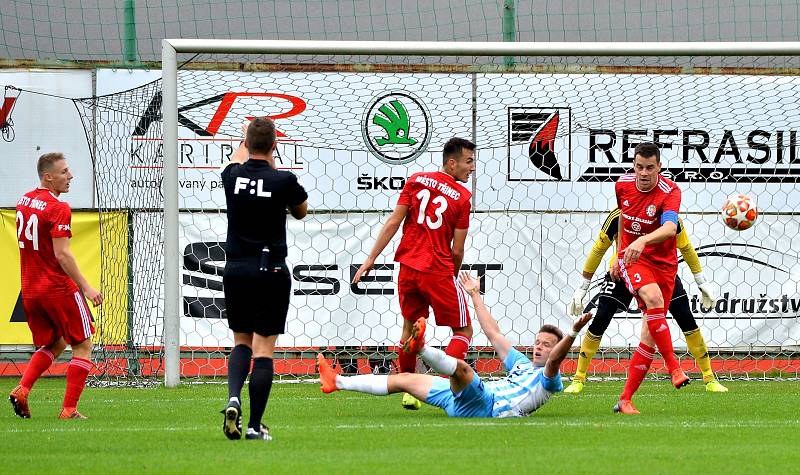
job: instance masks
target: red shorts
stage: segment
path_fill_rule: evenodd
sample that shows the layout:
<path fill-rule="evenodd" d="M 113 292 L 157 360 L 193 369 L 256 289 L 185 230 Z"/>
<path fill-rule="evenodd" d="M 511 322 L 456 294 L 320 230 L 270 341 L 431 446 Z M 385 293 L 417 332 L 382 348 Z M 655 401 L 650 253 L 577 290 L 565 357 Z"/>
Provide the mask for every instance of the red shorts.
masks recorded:
<path fill-rule="evenodd" d="M 71 295 L 49 298 L 41 298 L 23 299 L 23 305 L 28 325 L 33 337 L 34 346 L 45 346 L 55 342 L 59 337 L 63 337 L 68 344 L 76 344 L 85 340 L 95 333 L 92 316 L 82 294 L 78 291 Z"/>
<path fill-rule="evenodd" d="M 429 307 L 433 308 L 436 325 L 457 328 L 467 327 L 470 323 L 466 292 L 454 276 L 425 273 L 401 264 L 399 274 L 398 290 L 401 312 L 405 320 L 414 322 L 421 317 L 429 317 Z"/>
<path fill-rule="evenodd" d="M 655 283 L 659 286 L 662 294 L 665 308 L 669 307 L 674 289 L 676 276 L 674 272 L 664 271 L 653 267 L 640 261 L 627 265 L 624 264 L 623 259 L 618 259 L 621 274 L 628 289 L 636 298 L 640 309 L 645 309 L 646 306 L 638 294 L 637 290 L 648 284 Z"/>

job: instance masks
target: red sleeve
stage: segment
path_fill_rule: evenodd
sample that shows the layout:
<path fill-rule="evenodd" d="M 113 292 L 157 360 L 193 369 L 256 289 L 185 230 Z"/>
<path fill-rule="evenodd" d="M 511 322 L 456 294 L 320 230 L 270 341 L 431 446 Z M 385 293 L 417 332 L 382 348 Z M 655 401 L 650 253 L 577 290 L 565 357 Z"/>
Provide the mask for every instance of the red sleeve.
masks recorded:
<path fill-rule="evenodd" d="M 53 210 L 49 217 L 50 224 L 52 227 L 50 233 L 52 238 L 72 237 L 71 228 L 71 210 L 68 204 L 61 202 Z"/>
<path fill-rule="evenodd" d="M 462 206 L 461 213 L 456 224 L 455 229 L 469 229 L 470 214 L 471 208 L 471 203 L 468 199 L 465 204 Z"/>
<path fill-rule="evenodd" d="M 616 202 L 617 208 L 621 208 L 621 201 L 620 197 L 623 189 L 622 183 L 618 181 L 615 184 L 615 192 Z"/>
<path fill-rule="evenodd" d="M 672 191 L 668 194 L 663 203 L 662 213 L 668 211 L 673 211 L 679 213 L 680 206 L 681 202 L 681 190 L 677 186 L 673 186 Z"/>
<path fill-rule="evenodd" d="M 411 206 L 412 202 L 411 188 L 413 179 L 416 177 L 416 173 L 407 179 L 406 182 L 401 192 L 397 205 Z"/>

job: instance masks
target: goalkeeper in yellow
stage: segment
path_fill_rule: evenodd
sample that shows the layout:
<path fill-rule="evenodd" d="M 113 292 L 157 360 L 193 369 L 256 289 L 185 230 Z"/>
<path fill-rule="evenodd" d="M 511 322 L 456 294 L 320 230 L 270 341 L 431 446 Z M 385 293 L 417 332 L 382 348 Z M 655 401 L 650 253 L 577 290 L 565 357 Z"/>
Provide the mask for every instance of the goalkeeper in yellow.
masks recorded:
<path fill-rule="evenodd" d="M 601 339 L 617 309 L 627 309 L 633 297 L 622 281 L 615 282 L 608 271 L 603 281 L 595 315 L 581 343 L 577 369 L 571 384 L 565 389 L 564 393 L 577 394 L 583 390 L 589 365 L 600 345 Z M 726 392 L 729 390 L 717 381 L 711 367 L 711 362 L 706 344 L 690 308 L 689 300 L 680 278 L 676 276 L 675 288 L 668 310 L 685 335 L 688 348 L 702 372 L 706 391 L 711 392 Z M 586 260 L 582 274 L 583 282 L 575 291 L 571 301 L 568 306 L 568 313 L 579 317 L 584 311 L 584 298 L 590 286 L 591 280 L 604 255 L 616 240 L 619 227 L 620 210 L 616 208 L 609 213 L 596 241 Z M 676 239 L 678 248 L 694 276 L 702 295 L 701 306 L 706 309 L 713 307 L 716 299 L 702 272 L 702 268 L 697 254 L 680 219 Z M 611 267 L 617 259 L 615 252 L 611 259 Z"/>

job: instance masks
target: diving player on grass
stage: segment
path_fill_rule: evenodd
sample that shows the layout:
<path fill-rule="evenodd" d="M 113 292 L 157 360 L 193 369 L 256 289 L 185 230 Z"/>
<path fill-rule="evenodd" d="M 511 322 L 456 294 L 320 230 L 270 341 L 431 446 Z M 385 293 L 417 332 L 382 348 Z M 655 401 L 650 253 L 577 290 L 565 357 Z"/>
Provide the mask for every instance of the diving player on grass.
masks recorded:
<path fill-rule="evenodd" d="M 554 325 L 543 325 L 536 337 L 533 362 L 515 349 L 501 333 L 498 325 L 480 297 L 479 282 L 462 271 L 460 278 L 462 286 L 472 298 L 476 315 L 480 325 L 508 372 L 506 378 L 496 381 L 484 382 L 463 359 L 457 359 L 425 344 L 426 320 L 420 317 L 413 326 L 412 333 L 405 344 L 405 351 L 419 356 L 433 369 L 450 379 L 424 374 L 403 373 L 390 375 L 360 375 L 347 377 L 338 375 L 321 354 L 317 356 L 323 393 L 346 390 L 378 395 L 405 392 L 428 404 L 442 408 L 450 417 L 514 417 L 527 416 L 545 404 L 552 395 L 563 388 L 559 368 L 579 332 L 592 317 L 588 312 L 574 322 L 571 334 L 565 335 Z"/>
<path fill-rule="evenodd" d="M 599 348 L 601 339 L 616 311 L 627 309 L 633 297 L 622 282 L 613 280 L 609 271 L 604 277 L 595 315 L 581 343 L 576 372 L 571 384 L 563 391 L 568 394 L 577 394 L 583 391 L 590 362 Z M 680 278 L 676 276 L 674 293 L 668 309 L 685 336 L 688 348 L 702 372 L 704 382 L 707 392 L 728 392 L 727 388 L 718 382 L 713 372 L 711 362 L 705 341 L 691 310 L 689 300 Z M 591 279 L 607 251 L 616 240 L 618 233 L 620 210 L 616 208 L 609 213 L 595 242 L 585 262 L 582 276 L 584 282 L 576 289 L 568 308 L 568 313 L 577 317 L 583 312 L 584 306 L 583 300 L 591 283 Z M 702 295 L 701 306 L 706 309 L 712 308 L 716 300 L 713 291 L 703 275 L 703 270 L 698 256 L 689 238 L 683 222 L 679 218 L 676 244 L 694 276 Z M 615 252 L 610 261 L 610 269 L 618 261 Z"/>
<path fill-rule="evenodd" d="M 429 315 L 429 307 L 433 308 L 436 325 L 451 327 L 453 335 L 445 352 L 457 359 L 465 359 L 473 333 L 464 293 L 457 283 L 457 275 L 462 263 L 471 207 L 471 193 L 458 182 L 466 183 L 475 168 L 475 144 L 465 139 L 454 137 L 444 144 L 442 167 L 440 171 L 415 173 L 407 180 L 394 210 L 385 223 L 368 257 L 355 274 L 352 283 L 356 285 L 371 270 L 377 258 L 403 224 L 402 238 L 395 254 L 395 261 L 399 262 L 398 294 L 403 323 L 402 333 L 398 352 L 398 368 L 400 372 L 414 373 L 416 368 L 416 354 L 407 352 L 403 348 L 411 334 L 414 322 Z M 402 400 L 403 407 L 414 410 L 420 407 L 419 401 L 407 393 Z"/>

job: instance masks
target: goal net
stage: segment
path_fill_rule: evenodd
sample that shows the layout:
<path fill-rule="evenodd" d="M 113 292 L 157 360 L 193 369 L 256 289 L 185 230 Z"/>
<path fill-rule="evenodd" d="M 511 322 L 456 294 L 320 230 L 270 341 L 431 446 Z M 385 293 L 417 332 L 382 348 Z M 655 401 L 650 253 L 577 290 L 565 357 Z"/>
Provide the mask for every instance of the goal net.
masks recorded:
<path fill-rule="evenodd" d="M 466 186 L 473 194 L 473 209 L 463 268 L 480 277 L 485 301 L 505 334 L 521 351 L 529 353 L 541 324 L 572 325 L 566 309 L 588 254 L 614 202 L 614 180 L 631 168 L 633 148 L 644 140 L 661 145 L 663 173 L 677 182 L 682 191 L 681 217 L 719 300 L 711 311 L 700 308 L 700 293 L 686 264 L 678 265 L 693 311 L 719 376 L 797 377 L 800 303 L 798 250 L 792 243 L 800 231 L 796 202 L 800 202 L 800 129 L 798 56 L 746 49 L 720 56 L 675 55 L 591 56 L 591 45 L 584 45 L 585 56 L 548 57 L 540 49 L 526 57 L 524 43 L 513 60 L 470 50 L 469 55 L 377 54 L 279 53 L 226 49 L 225 42 L 204 42 L 206 53 L 217 45 L 219 53 L 181 54 L 177 78 L 177 108 L 168 115 L 167 85 L 145 73 L 104 72 L 105 80 L 136 86 L 120 93 L 78 102 L 94 152 L 100 207 L 106 212 L 123 210 L 129 217 L 129 231 L 121 245 L 129 248 L 130 264 L 104 286 L 128 294 L 128 345 L 107 350 L 126 370 L 109 372 L 135 378 L 162 377 L 165 305 L 165 271 L 180 266 L 178 315 L 180 373 L 182 378 L 223 377 L 233 336 L 227 327 L 221 277 L 225 259 L 225 199 L 218 171 L 241 139 L 240 127 L 255 115 L 272 117 L 278 130 L 277 168 L 293 171 L 308 191 L 310 215 L 301 222 L 288 218 L 289 258 L 293 287 L 286 332 L 278 340 L 275 368 L 282 379 L 315 375 L 314 354 L 324 352 L 348 372 L 392 372 L 401 324 L 396 284 L 399 265 L 392 260 L 399 236 L 385 249 L 369 279 L 351 286 L 352 275 L 366 257 L 409 174 L 440 168 L 442 143 L 457 135 L 477 142 L 477 170 Z M 624 376 L 632 349 L 638 344 L 641 315 L 634 307 L 614 315 L 590 370 L 590 377 Z M 732 192 L 755 196 L 762 214 L 753 228 L 739 233 L 724 226 L 718 210 Z M 177 191 L 178 263 L 163 258 L 165 196 Z M 476 331 L 468 358 L 480 372 L 498 375 L 501 365 L 475 320 Z M 588 309 L 594 307 L 612 250 L 608 251 L 587 296 Z M 171 148 L 177 152 L 178 179 L 164 178 L 164 155 Z M 177 124 L 177 138 L 162 144 L 162 112 Z M 676 348 L 682 359 L 691 362 L 680 328 L 669 320 Z M 432 345 L 447 345 L 451 330 L 430 325 Z M 561 369 L 567 375 L 575 370 L 571 359 Z"/>

